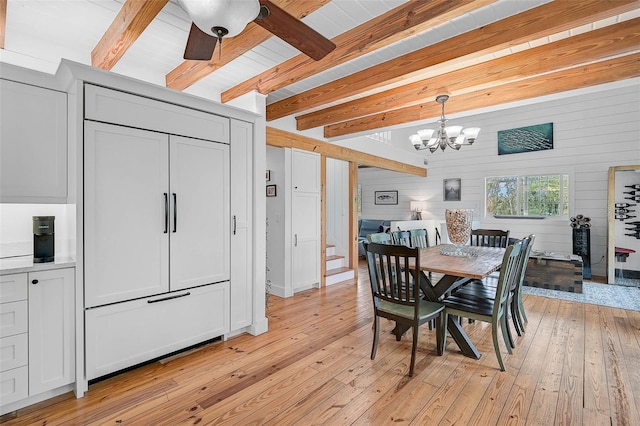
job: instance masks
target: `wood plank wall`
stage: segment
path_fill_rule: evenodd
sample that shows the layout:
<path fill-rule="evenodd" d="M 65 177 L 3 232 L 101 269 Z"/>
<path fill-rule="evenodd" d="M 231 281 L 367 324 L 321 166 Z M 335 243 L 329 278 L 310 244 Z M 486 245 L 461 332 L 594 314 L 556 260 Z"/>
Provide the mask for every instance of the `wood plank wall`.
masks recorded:
<path fill-rule="evenodd" d="M 449 149 L 432 154 L 427 151 L 421 153 L 428 161 L 429 177 L 421 178 L 372 168 L 359 170 L 359 182 L 362 186 L 363 218 L 410 220 L 409 201 L 413 199 L 427 199 L 428 212 L 423 219 L 444 220 L 445 208 L 473 208 L 481 227 L 510 229 L 514 237 L 522 237 L 532 232 L 536 234 L 535 248 L 558 252 L 571 252 L 571 233 L 568 221 L 548 219 L 540 220 L 508 220 L 486 219 L 482 217 L 484 206 L 484 178 L 489 176 L 556 173 L 566 172 L 570 174 L 573 195 L 571 215 L 580 214 L 591 217 L 593 227 L 591 233 L 593 275 L 606 276 L 605 262 L 607 227 L 607 173 L 610 166 L 639 163 L 640 157 L 640 80 L 636 79 L 634 85 L 574 96 L 565 96 L 560 99 L 461 118 L 447 117 L 450 125 L 479 126 L 482 130 L 475 144 L 456 151 Z M 497 156 L 497 131 L 549 122 L 554 123 L 554 150 Z M 448 178 L 462 178 L 462 202 L 444 202 L 442 195 L 442 180 Z M 397 206 L 378 206 L 374 204 L 374 190 L 399 190 L 399 202 Z M 393 144 L 410 144 L 402 138 Z M 425 123 L 424 127 L 435 128 L 435 123 Z"/>

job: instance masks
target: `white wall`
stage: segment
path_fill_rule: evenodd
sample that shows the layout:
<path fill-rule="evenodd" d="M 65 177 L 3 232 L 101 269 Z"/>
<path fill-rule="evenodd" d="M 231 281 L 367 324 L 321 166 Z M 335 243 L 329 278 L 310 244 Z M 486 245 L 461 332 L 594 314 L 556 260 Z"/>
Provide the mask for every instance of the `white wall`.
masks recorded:
<path fill-rule="evenodd" d="M 266 230 L 266 268 L 267 266 L 266 277 L 267 283 L 271 286 L 270 291 L 271 293 L 281 297 L 285 297 L 285 240 L 287 233 L 285 227 L 285 216 L 286 212 L 284 188 L 285 190 L 285 150 L 281 148 L 277 148 L 266 146 L 266 164 L 267 170 L 270 170 L 270 181 L 265 184 L 270 185 L 275 184 L 277 190 L 276 197 L 266 197 L 266 219 L 267 223 Z M 264 190 L 257 187 L 257 191 Z"/>
<path fill-rule="evenodd" d="M 0 249 L 0 257 L 6 257 L 33 254 L 33 216 L 55 216 L 54 228 L 55 232 L 55 256 L 75 256 L 75 205 L 53 204 L 14 204 L 6 203 L 0 205 L 0 234 L 1 238 Z"/>
<path fill-rule="evenodd" d="M 349 163 L 344 161 L 328 158 L 326 164 L 326 236 L 327 244 L 335 244 L 336 254 L 344 256 L 348 261 L 349 251 Z"/>
<path fill-rule="evenodd" d="M 592 218 L 591 244 L 592 254 L 592 274 L 606 277 L 606 263 L 604 259 L 607 242 L 607 194 L 608 170 L 610 166 L 640 164 L 640 83 L 631 86 L 572 96 L 495 112 L 487 112 L 453 120 L 447 123 L 481 127 L 482 130 L 474 146 L 466 146 L 457 152 L 450 149 L 432 154 L 427 151 L 420 152 L 428 162 L 428 176 L 423 178 L 371 168 L 359 169 L 359 182 L 362 186 L 362 217 L 395 220 L 407 220 L 411 218 L 409 200 L 428 200 L 428 211 L 422 218 L 428 220 L 444 220 L 445 208 L 472 208 L 475 212 L 474 218 L 482 227 L 508 229 L 514 237 L 522 237 L 530 233 L 536 233 L 535 249 L 570 253 L 572 249 L 571 229 L 568 220 L 549 219 L 537 220 L 518 219 L 504 220 L 484 217 L 484 178 L 489 176 L 558 173 L 569 173 L 572 194 L 570 216 L 581 214 Z M 497 156 L 497 131 L 548 122 L 554 123 L 554 150 Z M 445 178 L 462 178 L 461 202 L 443 202 L 442 184 Z M 399 205 L 387 206 L 374 206 L 374 191 L 399 190 Z"/>

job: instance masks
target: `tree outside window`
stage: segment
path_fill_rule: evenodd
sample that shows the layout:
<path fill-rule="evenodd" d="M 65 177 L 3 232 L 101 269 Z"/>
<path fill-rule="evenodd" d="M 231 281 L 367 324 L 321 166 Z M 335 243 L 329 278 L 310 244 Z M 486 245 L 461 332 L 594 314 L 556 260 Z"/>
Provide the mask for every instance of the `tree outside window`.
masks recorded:
<path fill-rule="evenodd" d="M 497 216 L 540 217 L 554 216 L 560 217 L 569 215 L 569 178 L 568 174 L 556 174 L 552 175 L 524 176 L 486 177 L 486 215 Z"/>

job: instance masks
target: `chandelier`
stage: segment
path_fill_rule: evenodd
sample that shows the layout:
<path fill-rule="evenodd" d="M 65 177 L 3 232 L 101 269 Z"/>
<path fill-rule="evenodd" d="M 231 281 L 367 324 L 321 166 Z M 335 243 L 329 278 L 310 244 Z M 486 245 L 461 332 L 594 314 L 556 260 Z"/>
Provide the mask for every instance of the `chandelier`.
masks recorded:
<path fill-rule="evenodd" d="M 415 149 L 420 150 L 429 149 L 431 153 L 435 152 L 439 147 L 443 152 L 447 146 L 458 151 L 462 145 L 470 145 L 474 143 L 481 129 L 477 127 L 463 129 L 462 126 L 445 126 L 446 121 L 444 109 L 445 102 L 449 99 L 449 95 L 438 95 L 435 100 L 442 105 L 442 112 L 439 120 L 440 124 L 440 128 L 436 130 L 430 129 L 424 129 L 418 130 L 416 134 L 411 135 L 409 138 Z"/>

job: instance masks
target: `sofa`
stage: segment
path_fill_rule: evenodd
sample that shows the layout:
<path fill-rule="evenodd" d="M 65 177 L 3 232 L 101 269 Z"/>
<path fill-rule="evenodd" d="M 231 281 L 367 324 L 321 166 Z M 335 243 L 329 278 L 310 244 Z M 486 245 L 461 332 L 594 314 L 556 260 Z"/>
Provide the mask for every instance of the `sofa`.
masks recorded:
<path fill-rule="evenodd" d="M 358 252 L 360 257 L 365 255 L 363 243 L 365 241 L 367 241 L 367 235 L 374 233 L 383 232 L 389 232 L 390 224 L 391 221 L 387 220 L 371 219 L 359 219 L 358 224 Z"/>

